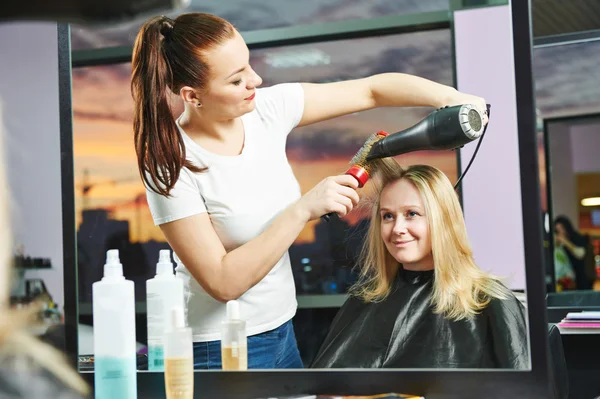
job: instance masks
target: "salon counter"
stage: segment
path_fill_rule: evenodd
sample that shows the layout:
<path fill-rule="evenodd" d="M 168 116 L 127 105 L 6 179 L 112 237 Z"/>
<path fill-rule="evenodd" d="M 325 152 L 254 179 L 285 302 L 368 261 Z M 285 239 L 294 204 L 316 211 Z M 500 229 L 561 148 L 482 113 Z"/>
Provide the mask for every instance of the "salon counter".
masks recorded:
<path fill-rule="evenodd" d="M 288 371 L 275 378 L 279 380 L 277 385 L 279 392 L 275 392 L 268 384 L 257 382 L 255 376 L 260 371 L 244 372 L 203 371 L 194 373 L 194 398 L 225 399 L 344 399 L 422 399 L 422 397 L 406 393 L 402 394 L 388 393 L 369 393 L 370 396 L 345 396 L 332 394 L 328 396 L 322 395 L 296 393 L 294 380 L 300 379 L 299 371 Z M 137 386 L 137 398 L 142 399 L 165 399 L 164 373 L 138 371 Z M 92 388 L 94 385 L 94 372 L 81 372 L 82 377 Z M 309 385 L 323 386 L 323 380 L 319 378 L 320 382 L 315 382 Z M 227 386 L 227 394 L 223 393 L 222 388 Z M 215 387 L 219 387 L 219 392 L 215 392 Z M 332 376 L 331 383 L 337 379 Z M 334 384 L 340 387 L 339 381 Z M 249 395 L 250 390 L 255 394 Z"/>

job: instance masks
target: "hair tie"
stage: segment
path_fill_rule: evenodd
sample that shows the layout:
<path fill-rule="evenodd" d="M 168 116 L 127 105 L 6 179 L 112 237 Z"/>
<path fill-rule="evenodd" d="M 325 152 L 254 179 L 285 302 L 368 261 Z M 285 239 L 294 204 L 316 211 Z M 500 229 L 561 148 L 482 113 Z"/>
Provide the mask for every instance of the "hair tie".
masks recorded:
<path fill-rule="evenodd" d="M 165 17 L 165 18 L 162 22 L 161 29 L 160 27 L 160 32 L 165 38 L 170 39 L 173 31 L 174 25 L 174 21 L 173 21 L 169 18 Z"/>

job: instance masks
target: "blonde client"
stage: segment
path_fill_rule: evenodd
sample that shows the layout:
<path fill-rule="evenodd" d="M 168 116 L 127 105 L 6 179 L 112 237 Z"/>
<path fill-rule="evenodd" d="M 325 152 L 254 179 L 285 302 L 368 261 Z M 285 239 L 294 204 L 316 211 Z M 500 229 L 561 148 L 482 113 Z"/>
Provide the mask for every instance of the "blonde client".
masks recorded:
<path fill-rule="evenodd" d="M 377 175 L 372 181 L 373 195 L 368 204 L 372 206 L 372 218 L 360 260 L 361 274 L 357 284 L 351 289 L 349 298 L 339 311 L 311 367 L 318 368 L 500 368 L 520 369 L 529 368 L 529 358 L 525 309 L 513 294 L 498 278 L 483 271 L 475 264 L 458 198 L 448 177 L 432 166 L 418 165 L 402 168 L 392 158 L 379 161 Z"/>

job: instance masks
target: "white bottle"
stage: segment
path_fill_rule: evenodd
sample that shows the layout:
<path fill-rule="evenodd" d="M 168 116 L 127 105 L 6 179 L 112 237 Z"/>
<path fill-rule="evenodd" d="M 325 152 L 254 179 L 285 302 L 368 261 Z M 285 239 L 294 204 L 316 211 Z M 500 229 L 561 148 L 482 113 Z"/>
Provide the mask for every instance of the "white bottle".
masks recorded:
<path fill-rule="evenodd" d="M 173 266 L 170 258 L 171 254 L 171 250 L 161 250 L 159 253 L 159 259 L 155 277 L 146 282 L 147 327 L 148 341 L 148 370 L 155 371 L 164 371 L 164 355 L 163 342 L 165 327 L 169 322 L 170 310 L 175 307 L 184 307 L 183 290 L 183 282 L 174 275 Z"/>
<path fill-rule="evenodd" d="M 165 387 L 167 399 L 193 399 L 194 393 L 194 372 L 193 353 L 192 330 L 185 325 L 184 312 L 182 307 L 178 306 L 173 308 L 170 313 L 170 322 L 164 335 Z"/>
<path fill-rule="evenodd" d="M 94 380 L 96 399 L 137 399 L 136 336 L 134 283 L 124 278 L 118 250 L 109 250 L 104 268 L 104 275 L 102 279 L 92 284 L 93 299 Z"/>
<path fill-rule="evenodd" d="M 247 370 L 247 347 L 246 324 L 245 320 L 242 320 L 238 301 L 233 300 L 227 302 L 226 308 L 227 312 L 226 320 L 222 323 L 221 346 L 222 370 Z"/>

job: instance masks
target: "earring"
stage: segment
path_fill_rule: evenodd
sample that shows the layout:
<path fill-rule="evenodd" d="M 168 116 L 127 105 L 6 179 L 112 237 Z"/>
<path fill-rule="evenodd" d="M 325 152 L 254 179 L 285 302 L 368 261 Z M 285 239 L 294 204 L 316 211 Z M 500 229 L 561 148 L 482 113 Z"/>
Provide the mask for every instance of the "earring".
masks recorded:
<path fill-rule="evenodd" d="M 197 105 L 195 105 L 199 108 L 203 106 L 202 105 L 201 103 L 197 103 Z"/>

